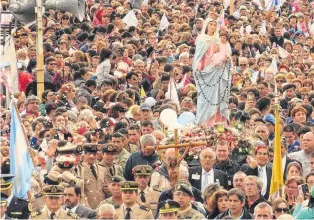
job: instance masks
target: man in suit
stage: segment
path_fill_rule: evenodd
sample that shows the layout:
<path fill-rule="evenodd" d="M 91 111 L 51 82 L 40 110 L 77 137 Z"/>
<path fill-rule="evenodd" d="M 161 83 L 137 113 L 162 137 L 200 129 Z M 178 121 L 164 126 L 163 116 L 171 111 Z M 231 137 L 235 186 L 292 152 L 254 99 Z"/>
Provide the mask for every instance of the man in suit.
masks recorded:
<path fill-rule="evenodd" d="M 103 166 L 99 165 L 100 164 L 95 163 L 96 159 L 96 155 L 98 150 L 96 145 L 92 145 L 88 144 L 89 145 L 84 145 L 85 154 L 84 155 L 84 162 L 81 163 L 78 167 L 78 176 L 82 179 L 84 180 L 84 192 L 87 198 L 88 203 L 92 209 L 96 209 L 98 205 L 101 201 L 105 199 L 105 187 L 106 185 L 105 180 L 106 172 Z"/>
<path fill-rule="evenodd" d="M 137 201 L 138 203 L 143 205 L 152 209 L 153 214 L 155 215 L 158 203 L 158 202 L 161 192 L 149 187 L 148 184 L 150 180 L 152 169 L 152 167 L 148 165 L 137 165 L 131 170 L 134 174 L 135 180 L 138 184 L 139 185 Z"/>
<path fill-rule="evenodd" d="M 254 155 L 253 157 L 249 157 L 249 162 L 248 164 L 244 164 L 241 166 L 241 170 L 247 175 L 252 175 L 257 177 L 261 180 L 263 184 L 262 183 L 261 195 L 266 199 L 268 199 L 272 174 L 272 165 L 269 161 L 269 147 L 265 146 L 264 142 L 259 142 L 255 148 L 254 151 Z"/>
<path fill-rule="evenodd" d="M 270 41 L 272 45 L 275 44 L 277 46 L 283 47 L 284 39 L 282 35 L 282 29 L 278 27 L 279 28 L 275 28 L 274 32 L 274 36 L 272 36 L 270 37 Z"/>
<path fill-rule="evenodd" d="M 17 197 L 13 195 L 12 191 L 13 185 L 12 178 L 15 176 L 8 174 L 2 174 L 1 177 L 1 186 L 0 190 L 1 194 L 1 197 L 6 197 L 8 202 L 7 207 L 6 214 L 9 218 L 22 219 L 26 219 L 30 216 L 30 212 L 28 208 L 28 202 L 25 200 Z"/>
<path fill-rule="evenodd" d="M 45 205 L 42 211 L 40 212 L 32 212 L 31 215 L 30 219 L 76 219 L 80 218 L 74 213 L 70 211 L 66 211 L 61 207 L 64 188 L 62 186 L 56 185 L 48 185 L 44 187 L 43 188 L 43 189 Z"/>
<path fill-rule="evenodd" d="M 118 206 L 116 206 L 116 219 L 154 219 L 153 215 L 150 209 L 144 206 L 138 205 L 136 201 L 137 200 L 138 192 L 138 183 L 137 183 L 133 181 L 124 181 L 120 183 L 121 187 L 123 204 Z"/>
<path fill-rule="evenodd" d="M 86 207 L 81 204 L 79 204 L 81 197 L 81 189 L 79 186 L 75 185 L 69 185 L 65 188 L 64 193 L 64 201 L 66 209 L 78 215 L 79 218 L 88 219 L 96 219 L 96 211 L 90 209 Z"/>
<path fill-rule="evenodd" d="M 219 170 L 217 170 L 213 168 L 216 161 L 216 155 L 214 151 L 210 148 L 205 148 L 201 151 L 200 156 L 200 160 L 201 166 L 198 166 L 189 168 L 189 181 L 191 185 L 198 189 L 202 191 L 210 184 L 214 183 L 218 183 L 219 184 L 226 189 L 228 189 L 228 178 L 227 174 Z"/>

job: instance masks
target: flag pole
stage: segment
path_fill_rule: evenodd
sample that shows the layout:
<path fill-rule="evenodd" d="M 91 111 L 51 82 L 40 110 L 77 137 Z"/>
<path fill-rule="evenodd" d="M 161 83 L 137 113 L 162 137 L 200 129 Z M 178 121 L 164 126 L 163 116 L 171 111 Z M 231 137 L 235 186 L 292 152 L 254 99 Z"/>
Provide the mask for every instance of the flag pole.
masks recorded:
<path fill-rule="evenodd" d="M 15 101 L 14 102 L 14 97 L 12 97 L 12 99 L 14 110 L 16 113 L 18 117 L 19 122 L 21 125 L 22 130 L 25 140 L 27 144 L 27 149 L 29 153 L 31 159 L 36 171 L 37 171 L 36 169 L 36 165 L 33 152 L 31 148 L 30 149 L 30 145 L 28 139 L 25 137 L 27 137 L 25 129 L 23 125 L 22 124 L 22 120 Z M 40 186 L 41 191 L 42 191 L 43 185 L 43 184 L 38 172 L 37 173 L 38 177 L 39 175 L 38 182 Z"/>

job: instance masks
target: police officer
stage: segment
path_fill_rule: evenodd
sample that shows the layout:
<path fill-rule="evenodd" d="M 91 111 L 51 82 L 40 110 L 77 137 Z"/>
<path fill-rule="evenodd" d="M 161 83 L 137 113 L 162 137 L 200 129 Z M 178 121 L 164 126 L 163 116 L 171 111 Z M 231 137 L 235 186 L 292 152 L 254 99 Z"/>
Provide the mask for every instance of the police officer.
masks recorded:
<path fill-rule="evenodd" d="M 119 219 L 153 219 L 153 215 L 150 209 L 144 206 L 139 205 L 136 203 L 138 192 L 138 183 L 137 183 L 133 181 L 124 181 L 119 184 L 121 185 L 122 197 L 123 204 L 118 206 L 116 206 L 116 218 Z"/>
<path fill-rule="evenodd" d="M 1 177 L 1 186 L 0 190 L 1 194 L 1 197 L 7 197 L 8 204 L 7 205 L 6 215 L 10 218 L 21 219 L 26 219 L 30 216 L 30 212 L 28 208 L 28 202 L 25 200 L 21 198 L 15 197 L 12 193 L 13 184 L 12 179 L 14 176 L 9 174 L 2 174 Z"/>
<path fill-rule="evenodd" d="M 78 176 L 84 180 L 84 192 L 87 198 L 88 203 L 92 209 L 96 209 L 98 205 L 101 201 L 105 199 L 105 181 L 106 171 L 103 166 L 99 165 L 100 164 L 95 163 L 96 159 L 96 156 L 98 149 L 96 145 L 86 144 L 84 147 L 85 154 L 84 155 L 84 161 L 78 167 Z"/>
<path fill-rule="evenodd" d="M 167 200 L 163 201 L 162 200 L 159 204 L 158 202 L 158 210 L 159 214 L 158 219 L 163 220 L 170 219 L 174 220 L 178 219 L 178 211 L 180 207 L 180 205 L 179 203 L 172 200 Z"/>
<path fill-rule="evenodd" d="M 111 204 L 115 206 L 123 204 L 122 203 L 122 197 L 120 181 L 121 182 L 126 180 L 121 176 L 113 176 L 109 185 L 109 189 L 111 193 L 112 196 L 105 200 L 100 203 L 97 209 L 103 204 Z"/>
<path fill-rule="evenodd" d="M 103 159 L 99 164 L 103 166 L 104 166 L 107 171 L 107 179 L 109 183 L 111 179 L 114 175 L 123 176 L 123 170 L 121 166 L 122 165 L 116 164 L 114 162 L 118 150 L 118 146 L 114 144 L 108 143 L 110 144 L 105 145 L 102 150 L 103 152 Z"/>
<path fill-rule="evenodd" d="M 71 212 L 67 212 L 61 207 L 64 188 L 62 186 L 56 185 L 48 185 L 43 188 L 43 189 L 45 205 L 41 212 L 32 212 L 31 215 L 30 219 L 78 219 L 78 215 Z"/>
<path fill-rule="evenodd" d="M 150 180 L 152 169 L 152 167 L 148 165 L 136 165 L 132 170 L 133 175 L 134 173 L 135 180 L 138 184 L 139 185 L 137 202 L 147 207 L 151 208 L 154 215 L 156 214 L 156 211 L 158 202 L 161 192 L 157 191 L 152 188 L 148 187 L 148 184 Z"/>
<path fill-rule="evenodd" d="M 179 219 L 205 219 L 204 215 L 198 211 L 192 208 L 192 206 L 191 202 L 193 198 L 192 188 L 184 184 L 176 184 L 174 188 L 173 196 L 173 200 L 179 203 L 180 204 L 179 213 Z"/>

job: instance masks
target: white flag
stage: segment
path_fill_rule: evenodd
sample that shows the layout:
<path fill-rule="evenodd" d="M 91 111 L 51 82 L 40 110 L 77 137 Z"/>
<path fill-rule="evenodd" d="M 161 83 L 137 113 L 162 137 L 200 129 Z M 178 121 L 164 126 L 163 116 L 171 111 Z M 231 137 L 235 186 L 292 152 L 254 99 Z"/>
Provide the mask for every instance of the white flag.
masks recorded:
<path fill-rule="evenodd" d="M 270 69 L 274 74 L 275 75 L 278 73 L 277 62 L 274 56 L 272 59 L 272 61 L 268 69 Z"/>
<path fill-rule="evenodd" d="M 177 91 L 175 80 L 171 77 L 170 82 L 168 86 L 168 91 L 166 92 L 165 97 L 166 99 L 170 99 L 175 102 L 179 107 L 179 100 L 178 96 Z"/>
<path fill-rule="evenodd" d="M 286 58 L 290 55 L 288 51 L 287 51 L 283 48 L 279 46 L 278 45 L 278 49 L 279 55 L 280 57 L 285 59 Z"/>
<path fill-rule="evenodd" d="M 260 34 L 267 34 L 266 23 L 265 19 L 264 21 L 262 21 L 261 29 L 260 30 Z"/>
<path fill-rule="evenodd" d="M 169 24 L 170 24 L 165 14 L 166 13 L 164 13 L 161 19 L 160 24 L 159 30 L 162 31 L 168 28 Z"/>
<path fill-rule="evenodd" d="M 122 20 L 128 27 L 135 26 L 133 27 L 137 27 L 138 23 L 138 21 L 135 14 L 133 10 L 129 11 L 128 13 Z"/>
<path fill-rule="evenodd" d="M 233 15 L 235 18 L 239 19 L 241 15 L 240 16 L 240 11 L 238 10 L 234 12 Z"/>
<path fill-rule="evenodd" d="M 254 57 L 258 59 L 261 55 L 259 50 L 257 50 L 255 55 L 256 56 Z"/>
<path fill-rule="evenodd" d="M 254 2 L 258 7 L 260 10 L 263 10 L 263 7 L 260 1 L 261 0 L 253 0 L 253 4 Z"/>
<path fill-rule="evenodd" d="M 247 25 L 245 29 L 247 34 L 250 34 L 252 30 L 252 29 L 251 25 L 248 25 L 248 27 Z"/>

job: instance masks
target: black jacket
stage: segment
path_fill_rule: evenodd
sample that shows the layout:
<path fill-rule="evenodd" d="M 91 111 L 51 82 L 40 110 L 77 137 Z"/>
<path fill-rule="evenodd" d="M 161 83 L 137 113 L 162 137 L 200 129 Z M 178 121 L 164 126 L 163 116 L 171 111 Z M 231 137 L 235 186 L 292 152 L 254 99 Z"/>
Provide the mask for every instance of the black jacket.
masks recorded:
<path fill-rule="evenodd" d="M 272 175 L 272 164 L 270 163 L 269 162 L 266 166 L 267 183 L 267 190 L 265 195 L 264 196 L 265 199 L 268 199 Z M 247 164 L 245 164 L 241 166 L 241 170 L 247 175 L 251 175 L 259 177 L 258 176 L 258 167 L 254 169 L 250 168 Z"/>
<path fill-rule="evenodd" d="M 200 166 L 196 166 L 198 167 L 193 167 L 189 168 L 189 181 L 193 187 L 197 188 L 197 189 L 201 190 L 202 178 L 202 167 Z M 219 184 L 225 189 L 228 189 L 228 178 L 227 174 L 219 170 L 215 169 L 214 170 L 214 181 Z M 199 179 L 191 178 L 196 174 L 197 176 L 198 174 L 200 178 Z"/>
<path fill-rule="evenodd" d="M 279 37 L 273 36 L 272 37 L 271 35 L 270 40 L 272 46 L 273 44 L 274 43 L 279 46 L 282 47 L 283 47 L 284 39 L 282 36 L 278 38 Z"/>
<path fill-rule="evenodd" d="M 93 210 L 86 207 L 82 205 L 78 205 L 78 206 L 75 212 L 80 218 L 91 219 L 96 219 L 97 217 L 96 211 Z"/>
<path fill-rule="evenodd" d="M 158 156 L 155 152 L 153 155 L 147 156 L 145 156 L 141 153 L 143 152 L 135 152 L 131 154 L 126 163 L 126 165 L 124 171 L 124 176 L 126 180 L 130 181 L 134 181 L 134 177 L 132 173 L 132 170 L 135 166 L 140 165 L 148 165 L 152 166 L 158 159 Z"/>
<path fill-rule="evenodd" d="M 251 206 L 249 206 L 247 201 L 246 200 L 245 208 L 252 214 L 254 214 L 254 210 L 256 206 L 260 203 L 265 202 L 269 204 L 270 205 L 272 204 L 267 200 L 261 195 L 260 194 L 260 198 L 254 202 Z"/>
<path fill-rule="evenodd" d="M 240 218 L 243 219 L 254 219 L 253 215 L 250 213 L 248 211 L 245 207 L 243 210 L 244 212 L 242 217 Z M 227 216 L 229 216 L 228 212 L 230 211 L 228 209 L 227 211 L 223 213 L 218 215 L 215 219 L 221 219 Z"/>
<path fill-rule="evenodd" d="M 214 168 L 220 170 L 224 172 L 228 175 L 228 184 L 229 188 L 232 187 L 232 183 L 234 174 L 240 170 L 240 165 L 237 163 L 231 160 L 230 160 L 223 162 L 219 162 L 217 161 L 214 166 Z"/>
<path fill-rule="evenodd" d="M 28 203 L 26 200 L 18 198 L 19 197 L 13 196 L 11 201 L 9 205 L 8 206 L 6 213 L 7 216 L 13 219 L 28 219 L 30 214 L 30 212 L 28 208 Z"/>

